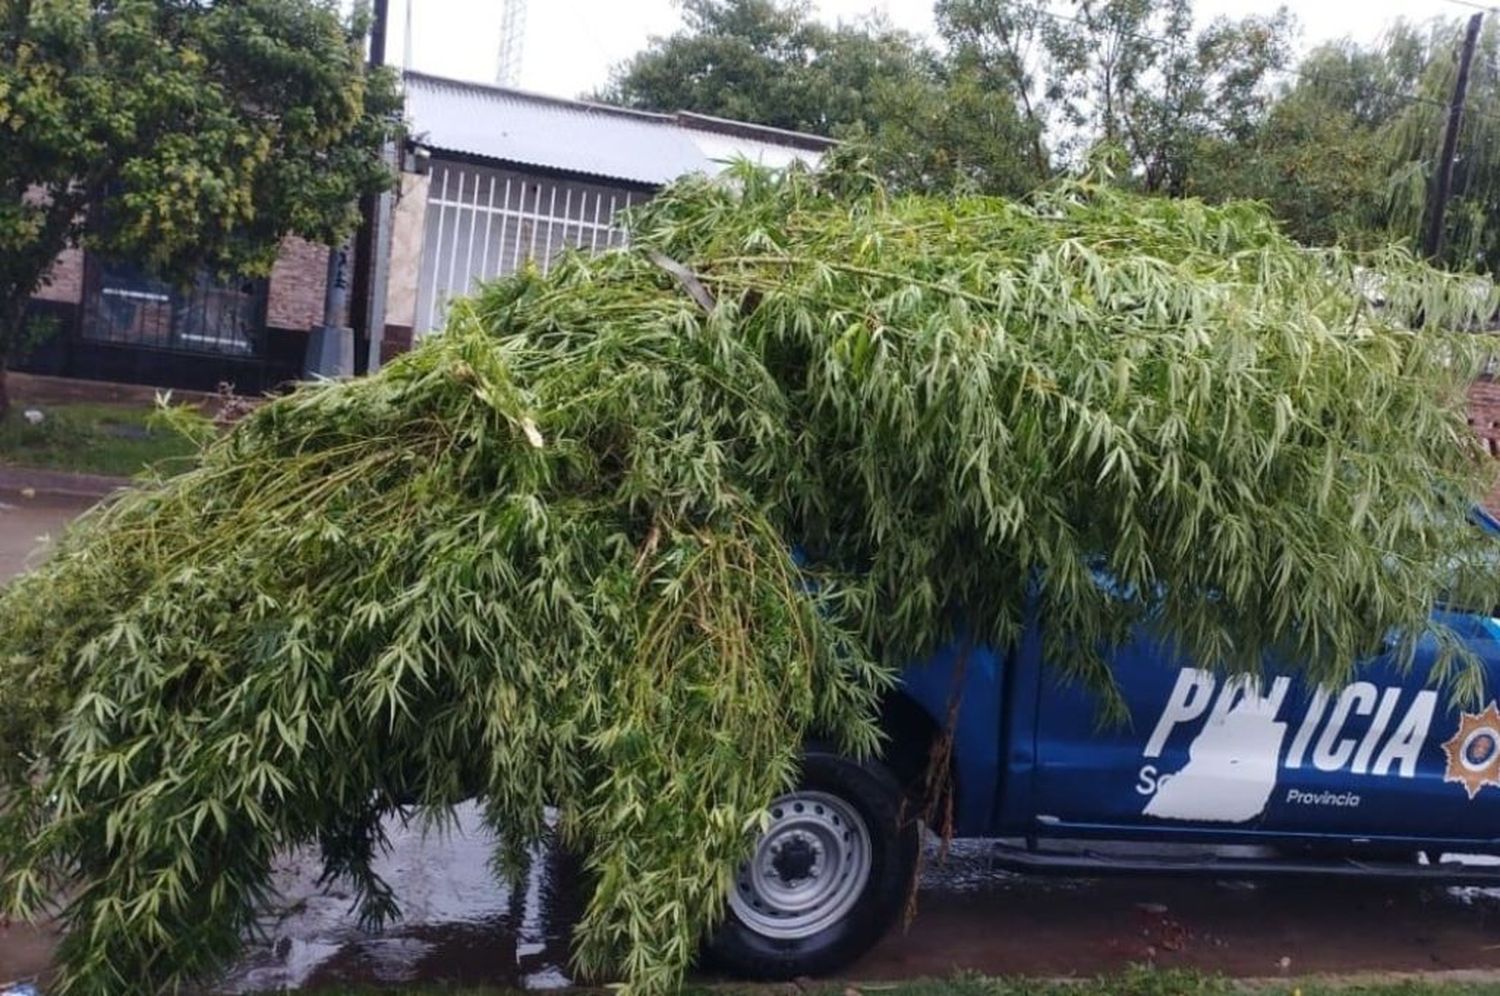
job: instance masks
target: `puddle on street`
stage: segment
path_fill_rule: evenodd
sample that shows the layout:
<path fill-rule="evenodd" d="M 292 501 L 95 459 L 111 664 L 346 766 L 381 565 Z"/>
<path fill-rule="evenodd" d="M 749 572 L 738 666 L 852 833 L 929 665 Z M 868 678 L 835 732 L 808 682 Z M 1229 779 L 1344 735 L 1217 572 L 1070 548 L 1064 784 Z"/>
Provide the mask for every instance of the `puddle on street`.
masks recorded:
<path fill-rule="evenodd" d="M 919 913 L 912 925 L 900 926 L 850 970 L 853 979 L 946 975 L 958 968 L 994 974 L 1092 975 L 1140 962 L 1201 967 L 1234 975 L 1367 969 L 1500 968 L 1500 947 L 1493 938 L 1500 893 L 1490 889 L 1457 890 L 1310 880 L 1254 884 L 1193 879 L 1084 879 L 1018 876 L 993 868 L 989 841 L 956 841 L 943 862 L 930 847 L 923 869 Z M 582 906 L 576 864 L 554 849 L 545 849 L 517 889 L 508 888 L 488 871 L 492 841 L 474 805 L 459 807 L 453 828 L 426 833 L 416 824 L 389 827 L 393 850 L 376 864 L 401 904 L 404 918 L 378 934 L 359 929 L 348 892 L 320 893 L 316 858 L 290 858 L 278 874 L 285 912 L 217 990 L 226 993 L 436 982 L 543 990 L 569 985 L 569 934 Z"/>
<path fill-rule="evenodd" d="M 313 989 L 355 983 L 393 984 L 419 981 L 506 985 L 534 990 L 567 986 L 568 933 L 579 908 L 575 877 L 566 858 L 554 849 L 545 849 L 518 888 L 511 889 L 489 872 L 493 840 L 474 805 L 457 808 L 454 827 L 425 832 L 418 824 L 390 824 L 391 851 L 376 862 L 376 870 L 394 890 L 404 917 L 381 932 L 366 932 L 359 927 L 348 891 L 321 892 L 317 884 L 320 868 L 315 854 L 290 858 L 276 875 L 284 912 L 268 929 L 268 940 L 255 946 L 218 989 L 224 993 L 238 993 L 295 988 Z"/>
<path fill-rule="evenodd" d="M 394 890 L 404 914 L 401 920 L 376 934 L 361 930 L 352 909 L 352 896 L 345 891 L 321 892 L 317 884 L 319 868 L 315 854 L 289 858 L 276 875 L 284 912 L 268 929 L 269 939 L 255 946 L 217 990 L 226 994 L 367 984 L 430 982 L 503 985 L 532 990 L 569 986 L 569 934 L 582 906 L 575 866 L 555 849 L 546 849 L 519 888 L 510 889 L 488 871 L 493 842 L 474 805 L 457 808 L 454 828 L 424 833 L 417 824 L 388 826 L 392 849 L 375 867 Z M 954 895 L 995 889 L 1015 877 L 989 869 L 987 845 L 978 841 L 957 841 L 942 863 L 933 854 L 923 867 L 923 892 Z"/>

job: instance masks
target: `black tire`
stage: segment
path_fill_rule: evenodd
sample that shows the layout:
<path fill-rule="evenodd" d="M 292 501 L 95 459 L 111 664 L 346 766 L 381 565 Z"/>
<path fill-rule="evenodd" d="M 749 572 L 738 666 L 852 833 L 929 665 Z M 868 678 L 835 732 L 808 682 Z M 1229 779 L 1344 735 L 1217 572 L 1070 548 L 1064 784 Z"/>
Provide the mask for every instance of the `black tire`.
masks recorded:
<path fill-rule="evenodd" d="M 722 925 L 710 939 L 705 952 L 709 965 L 732 976 L 752 980 L 778 981 L 830 974 L 854 961 L 882 938 L 904 905 L 916 864 L 920 837 L 916 816 L 904 810 L 902 788 L 889 770 L 877 761 L 856 762 L 820 745 L 812 745 L 805 755 L 799 789 L 830 794 L 854 809 L 864 820 L 870 839 L 870 875 L 858 897 L 844 916 L 808 937 L 793 939 L 766 936 L 750 927 L 730 908 Z"/>

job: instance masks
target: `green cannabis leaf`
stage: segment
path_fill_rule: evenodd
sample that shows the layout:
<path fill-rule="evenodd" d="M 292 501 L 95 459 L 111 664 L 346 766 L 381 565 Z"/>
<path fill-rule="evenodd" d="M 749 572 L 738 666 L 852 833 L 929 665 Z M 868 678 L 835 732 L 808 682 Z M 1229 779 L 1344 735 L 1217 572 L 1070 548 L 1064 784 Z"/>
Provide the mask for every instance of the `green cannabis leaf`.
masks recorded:
<path fill-rule="evenodd" d="M 795 780 L 800 744 L 819 735 L 856 754 L 878 749 L 877 706 L 897 667 L 960 635 L 1008 647 L 1031 614 L 1043 619 L 1049 662 L 1118 708 L 1103 649 L 1148 626 L 1208 666 L 1253 671 L 1270 655 L 1316 682 L 1340 682 L 1394 630 L 1419 635 L 1437 600 L 1500 605 L 1494 545 L 1462 521 L 1492 473 L 1463 416 L 1464 390 L 1484 357 L 1473 328 L 1496 302 L 1394 249 L 1364 258 L 1296 246 L 1255 205 L 1143 199 L 1081 181 L 1054 187 L 1027 204 L 994 199 L 891 198 L 856 172 L 766 174 L 741 165 L 725 183 L 685 179 L 631 218 L 632 246 L 505 280 L 452 307 L 447 330 L 369 379 L 304 387 L 255 411 L 178 476 L 147 482 L 81 521 L 47 564 L 0 594 L 0 875 L 5 908 L 24 917 L 62 905 L 61 994 L 152 993 L 209 977 L 234 957 L 268 903 L 273 855 L 315 843 L 376 920 L 393 914 L 393 896 L 370 869 L 385 815 L 477 797 L 501 842 L 498 864 L 513 871 L 550 826 L 586 856 L 592 895 L 574 940 L 581 971 L 623 977 L 638 995 L 672 992 L 716 918 L 765 805 Z M 1454 653 L 1449 674 L 1456 695 L 1476 692 L 1478 665 Z"/>

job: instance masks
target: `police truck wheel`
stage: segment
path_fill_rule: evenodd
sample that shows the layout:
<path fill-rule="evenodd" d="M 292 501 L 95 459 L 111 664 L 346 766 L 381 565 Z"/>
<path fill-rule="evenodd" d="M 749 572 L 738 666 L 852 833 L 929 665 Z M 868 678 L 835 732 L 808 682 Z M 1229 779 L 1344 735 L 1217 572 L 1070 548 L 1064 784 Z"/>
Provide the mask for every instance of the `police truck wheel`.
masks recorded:
<path fill-rule="evenodd" d="M 875 944 L 884 934 L 903 905 L 916 861 L 919 836 L 916 820 L 903 811 L 901 788 L 890 772 L 876 761 L 856 762 L 821 747 L 811 747 L 804 758 L 802 778 L 797 789 L 777 799 L 770 808 L 770 822 L 749 861 L 738 870 L 725 922 L 709 943 L 707 952 L 714 965 L 743 979 L 778 980 L 825 974 L 841 969 Z"/>

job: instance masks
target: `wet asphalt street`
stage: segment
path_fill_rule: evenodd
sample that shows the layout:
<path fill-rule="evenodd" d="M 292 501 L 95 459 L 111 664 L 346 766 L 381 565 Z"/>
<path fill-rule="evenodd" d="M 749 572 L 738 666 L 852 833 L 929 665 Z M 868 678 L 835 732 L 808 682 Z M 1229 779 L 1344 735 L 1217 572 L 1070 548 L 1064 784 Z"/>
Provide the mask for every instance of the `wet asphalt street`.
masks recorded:
<path fill-rule="evenodd" d="M 1319 882 L 1259 885 L 1183 879 L 1023 880 L 991 869 L 984 844 L 958 845 L 946 862 L 926 865 L 915 922 L 898 928 L 847 973 L 850 979 L 878 980 L 966 971 L 1082 977 L 1144 961 L 1261 978 L 1327 972 L 1417 972 L 1476 969 L 1500 973 L 1500 895 L 1480 891 Z M 355 923 L 348 894 L 318 890 L 316 861 L 290 854 L 277 872 L 283 900 L 270 923 L 266 942 L 255 944 L 218 989 L 227 992 L 439 981 L 546 989 L 568 984 L 567 936 L 580 902 L 575 873 L 559 854 L 541 853 L 524 883 L 513 889 L 495 881 L 486 869 L 491 845 L 472 808 L 463 808 L 453 834 L 424 834 L 420 826 L 391 826 L 392 850 L 379 864 L 404 907 L 405 919 L 381 934 L 364 933 Z M 86 503 L 0 493 L 0 581 L 23 569 Z M 44 927 L 0 924 L 0 982 L 44 972 L 54 936 Z"/>
<path fill-rule="evenodd" d="M 35 564 L 71 519 L 88 507 L 89 500 L 43 497 L 0 491 L 0 583 Z M 0 921 L 0 982 L 29 977 L 45 969 L 53 942 L 50 930 L 26 925 L 7 925 Z"/>
<path fill-rule="evenodd" d="M 1500 973 L 1500 899 L 1475 891 L 1337 883 L 1256 884 L 1175 879 L 1023 879 L 990 869 L 986 844 L 970 841 L 956 846 L 945 863 L 929 862 L 924 874 L 916 920 L 895 928 L 880 945 L 845 974 L 852 980 L 879 981 L 966 971 L 1084 977 L 1141 963 L 1192 967 L 1239 976 L 1270 977 L 1330 972 L 1397 973 L 1484 969 Z M 224 992 L 437 981 L 544 989 L 567 984 L 567 933 L 580 901 L 572 871 L 556 854 L 545 854 L 519 889 L 496 884 L 484 871 L 489 845 L 472 809 L 461 813 L 461 835 L 425 838 L 415 827 L 393 833 L 395 848 L 380 867 L 407 905 L 408 920 L 379 935 L 362 934 L 348 914 L 348 896 L 317 894 L 315 868 L 290 859 L 280 875 L 288 905 L 269 942 L 256 947 L 225 983 Z"/>
<path fill-rule="evenodd" d="M 36 563 L 51 542 L 73 518 L 93 503 L 87 499 L 35 495 L 29 498 L 19 493 L 0 491 L 0 583 Z"/>

